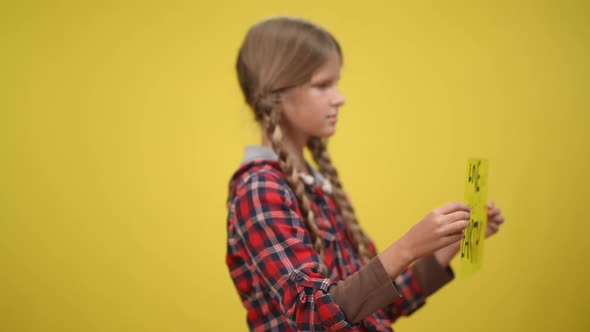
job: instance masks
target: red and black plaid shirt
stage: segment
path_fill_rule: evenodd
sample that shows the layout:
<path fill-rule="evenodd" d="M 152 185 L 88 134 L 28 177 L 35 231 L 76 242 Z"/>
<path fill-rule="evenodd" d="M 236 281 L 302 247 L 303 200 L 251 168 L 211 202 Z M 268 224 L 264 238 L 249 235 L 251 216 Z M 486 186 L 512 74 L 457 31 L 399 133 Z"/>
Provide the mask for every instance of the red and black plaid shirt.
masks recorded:
<path fill-rule="evenodd" d="M 362 262 L 353 244 L 351 235 L 344 226 L 334 200 L 318 184 L 306 185 L 325 250 L 323 261 L 328 268 L 328 278 L 323 277 L 320 271 L 320 259 L 314 249 L 308 232 L 303 222 L 296 199 L 276 161 L 258 159 L 244 164 L 234 175 L 230 183 L 228 203 L 228 241 L 226 261 L 237 290 L 246 309 L 249 328 L 254 331 L 291 331 L 295 330 L 310 331 L 392 331 L 391 325 L 398 317 L 409 315 L 424 304 L 426 298 L 411 266 L 394 281 L 403 298 L 368 316 L 360 323 L 352 325 L 328 292 L 329 287 L 360 269 Z M 371 242 L 369 250 L 375 253 L 375 247 Z"/>

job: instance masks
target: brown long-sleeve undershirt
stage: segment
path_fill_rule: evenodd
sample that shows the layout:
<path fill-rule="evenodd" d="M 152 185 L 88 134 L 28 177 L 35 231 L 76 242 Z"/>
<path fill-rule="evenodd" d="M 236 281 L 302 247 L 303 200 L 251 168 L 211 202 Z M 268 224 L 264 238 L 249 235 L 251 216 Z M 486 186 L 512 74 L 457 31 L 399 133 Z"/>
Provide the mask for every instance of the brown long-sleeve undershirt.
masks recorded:
<path fill-rule="evenodd" d="M 395 285 L 393 281 L 387 273 L 380 259 L 376 257 L 358 271 L 332 286 L 329 291 L 336 304 L 342 309 L 348 321 L 355 325 L 367 316 L 399 299 L 402 296 Z M 429 255 L 417 261 L 414 266 L 414 272 L 426 296 L 430 295 L 454 278 L 454 274 L 450 268 L 441 266 L 433 255 Z"/>

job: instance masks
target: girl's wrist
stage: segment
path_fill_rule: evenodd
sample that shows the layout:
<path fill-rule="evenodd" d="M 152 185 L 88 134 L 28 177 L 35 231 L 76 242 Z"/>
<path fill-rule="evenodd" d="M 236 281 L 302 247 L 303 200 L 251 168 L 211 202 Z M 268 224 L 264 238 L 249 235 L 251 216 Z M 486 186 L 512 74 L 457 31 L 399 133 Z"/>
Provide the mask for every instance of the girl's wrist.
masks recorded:
<path fill-rule="evenodd" d="M 393 279 L 400 275 L 403 270 L 412 263 L 415 259 L 411 250 L 404 245 L 403 241 L 400 239 L 392 244 L 385 250 L 378 255 L 388 275 Z"/>

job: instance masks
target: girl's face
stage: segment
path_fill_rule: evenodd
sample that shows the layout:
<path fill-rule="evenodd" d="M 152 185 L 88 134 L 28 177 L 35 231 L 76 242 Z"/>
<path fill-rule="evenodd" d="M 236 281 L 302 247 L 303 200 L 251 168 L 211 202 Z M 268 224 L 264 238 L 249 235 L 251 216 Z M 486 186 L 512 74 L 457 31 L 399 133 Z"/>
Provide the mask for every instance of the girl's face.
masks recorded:
<path fill-rule="evenodd" d="M 281 100 L 283 108 L 282 125 L 287 134 L 298 141 L 305 142 L 309 136 L 319 137 L 328 137 L 334 134 L 336 126 L 338 113 L 338 108 L 343 105 L 345 101 L 337 85 L 340 78 L 341 61 L 339 56 L 333 56 L 313 74 L 310 80 L 304 84 L 287 90 L 281 94 Z"/>

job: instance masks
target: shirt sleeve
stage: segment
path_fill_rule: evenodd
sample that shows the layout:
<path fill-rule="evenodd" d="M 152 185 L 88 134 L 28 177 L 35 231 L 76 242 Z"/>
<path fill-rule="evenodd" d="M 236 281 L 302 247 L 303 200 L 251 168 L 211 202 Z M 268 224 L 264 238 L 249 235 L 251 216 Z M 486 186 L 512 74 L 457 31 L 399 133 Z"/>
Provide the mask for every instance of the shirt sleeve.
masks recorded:
<path fill-rule="evenodd" d="M 338 305 L 345 313 L 348 320 L 353 323 L 358 323 L 367 316 L 389 304 L 392 303 L 401 297 L 392 280 L 387 273 L 379 257 L 375 257 L 358 271 L 349 276 L 330 289 L 330 293 Z"/>
<path fill-rule="evenodd" d="M 432 294 L 454 278 L 453 270 L 449 267 L 442 267 L 433 255 L 420 258 L 416 263 L 405 270 L 395 279 L 394 283 L 402 294 L 401 298 L 394 302 L 385 310 L 392 322 L 396 321 L 400 316 L 409 316 L 424 305 L 428 296 Z"/>
<path fill-rule="evenodd" d="M 454 273 L 450 266 L 441 266 L 434 255 L 429 255 L 417 261 L 414 267 L 414 271 L 418 280 L 424 291 L 426 297 L 434 293 L 450 281 L 454 279 Z"/>
<path fill-rule="evenodd" d="M 294 194 L 289 190 L 286 182 L 270 172 L 262 172 L 253 175 L 238 187 L 233 207 L 237 222 L 235 226 L 236 232 L 243 245 L 254 270 L 271 295 L 277 302 L 291 326 L 298 330 L 324 330 L 337 331 L 354 327 L 346 318 L 344 313 L 336 303 L 328 291 L 333 281 L 322 276 L 320 259 L 313 248 L 310 237 L 298 211 Z"/>

